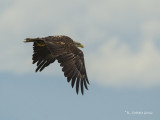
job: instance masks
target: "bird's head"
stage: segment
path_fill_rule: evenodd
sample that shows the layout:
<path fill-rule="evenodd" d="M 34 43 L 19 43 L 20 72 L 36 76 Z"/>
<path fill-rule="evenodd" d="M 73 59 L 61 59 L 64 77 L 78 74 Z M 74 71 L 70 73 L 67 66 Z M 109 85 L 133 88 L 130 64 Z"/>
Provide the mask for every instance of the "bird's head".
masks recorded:
<path fill-rule="evenodd" d="M 76 41 L 73 41 L 73 44 L 77 47 L 85 48 L 84 47 L 81 43 L 80 43 Z"/>

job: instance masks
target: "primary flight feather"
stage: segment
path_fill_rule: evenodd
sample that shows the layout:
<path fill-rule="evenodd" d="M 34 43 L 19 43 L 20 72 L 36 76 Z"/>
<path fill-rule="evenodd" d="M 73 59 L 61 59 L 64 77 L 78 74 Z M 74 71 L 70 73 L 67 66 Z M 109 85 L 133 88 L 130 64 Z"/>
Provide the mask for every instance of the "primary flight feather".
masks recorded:
<path fill-rule="evenodd" d="M 70 37 L 66 36 L 47 36 L 49 37 L 37 38 L 27 38 L 26 37 L 25 42 L 33 42 L 33 54 L 32 61 L 33 59 L 33 64 L 37 63 L 36 73 L 38 71 L 40 71 L 40 73 L 43 69 L 52 63 L 56 60 L 59 62 L 65 77 L 67 77 L 67 81 L 71 83 L 72 89 L 76 83 L 76 91 L 78 95 L 79 90 L 79 86 L 81 90 L 82 95 L 84 92 L 84 86 L 87 90 L 88 89 L 87 84 L 89 84 L 84 61 L 84 57 L 83 52 L 77 47 L 79 47 L 83 48 L 84 46 L 80 43 L 72 40 Z"/>

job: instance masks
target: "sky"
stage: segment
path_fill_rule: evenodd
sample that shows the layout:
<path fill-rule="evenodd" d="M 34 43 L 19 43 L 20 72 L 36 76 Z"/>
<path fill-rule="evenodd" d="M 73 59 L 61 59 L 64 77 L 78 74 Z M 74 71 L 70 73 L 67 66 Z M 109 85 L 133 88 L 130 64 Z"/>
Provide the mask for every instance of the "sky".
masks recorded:
<path fill-rule="evenodd" d="M 113 120 L 117 119 L 124 120 L 143 120 L 160 120 L 160 98 L 159 94 L 160 88 L 160 14 L 159 0 L 98 0 L 65 0 L 7 0 L 0 0 L 0 87 L 0 119 L 5 120 L 51 120 L 55 119 L 60 120 L 64 119 L 71 120 L 91 119 L 94 120 L 104 120 L 108 119 Z M 67 82 L 58 63 L 52 64 L 39 73 L 35 73 L 36 65 L 32 65 L 32 44 L 26 44 L 22 41 L 26 38 L 44 37 L 54 35 L 65 35 L 70 36 L 73 40 L 81 42 L 85 48 L 81 49 L 84 53 L 87 73 L 90 82 L 89 89 L 83 96 L 81 94 L 77 95 L 74 87 L 72 90 L 70 83 Z"/>

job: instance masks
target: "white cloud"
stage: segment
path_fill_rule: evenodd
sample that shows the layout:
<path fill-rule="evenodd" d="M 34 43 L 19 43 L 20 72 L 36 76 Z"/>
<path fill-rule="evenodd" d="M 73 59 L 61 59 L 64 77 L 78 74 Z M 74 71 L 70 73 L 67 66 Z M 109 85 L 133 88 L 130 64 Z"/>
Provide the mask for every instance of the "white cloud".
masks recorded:
<path fill-rule="evenodd" d="M 160 39 L 160 20 L 159 13 L 160 9 L 158 5 L 160 4 L 160 0 L 136 0 L 132 1 L 124 0 L 102 0 L 98 1 L 94 0 L 80 0 L 76 1 L 72 0 L 67 1 L 55 0 L 45 0 L 47 1 L 39 0 L 16 0 L 0 12 L 0 40 L 1 44 L 0 51 L 0 72 L 11 72 L 20 74 L 31 73 L 35 67 L 32 66 L 31 61 L 32 46 L 21 42 L 27 37 L 36 37 L 59 34 L 66 34 L 83 43 L 87 46 L 84 50 L 87 64 L 87 70 L 90 78 L 101 84 L 114 87 L 121 86 L 132 86 L 149 87 L 157 85 L 160 85 L 160 76 L 158 71 L 160 71 L 160 60 L 159 51 L 154 43 Z M 43 72 L 48 74 L 52 73 L 56 73 L 56 69 L 60 69 L 58 65 L 53 67 L 49 67 Z"/>
<path fill-rule="evenodd" d="M 160 53 L 155 47 L 152 41 L 145 41 L 142 45 L 138 46 L 141 48 L 138 52 L 132 52 L 131 47 L 130 49 L 128 45 L 119 43 L 117 39 L 113 38 L 108 42 L 104 43 L 103 45 L 99 47 L 98 51 L 95 52 L 88 57 L 88 63 L 89 73 L 91 76 L 90 80 L 91 79 L 95 80 L 95 81 L 104 85 L 115 87 L 129 86 L 136 87 L 134 86 L 141 87 L 151 87 L 160 84 L 160 73 L 159 75 L 160 67 Z"/>
<path fill-rule="evenodd" d="M 145 40 L 155 40 L 160 39 L 160 34 L 159 36 L 160 32 L 160 22 L 158 18 L 157 20 L 153 20 L 147 21 L 142 25 L 142 29 L 143 33 L 142 34 Z"/>

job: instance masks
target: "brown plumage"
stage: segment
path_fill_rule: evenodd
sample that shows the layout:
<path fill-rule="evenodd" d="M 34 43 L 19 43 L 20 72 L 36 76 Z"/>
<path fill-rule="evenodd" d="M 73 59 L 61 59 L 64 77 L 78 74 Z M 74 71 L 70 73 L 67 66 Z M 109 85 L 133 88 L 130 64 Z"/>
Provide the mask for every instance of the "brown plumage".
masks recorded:
<path fill-rule="evenodd" d="M 40 71 L 40 73 L 43 69 L 52 63 L 56 60 L 59 62 L 65 77 L 67 77 L 67 81 L 72 83 L 71 84 L 72 88 L 74 87 L 74 84 L 76 84 L 76 89 L 77 95 L 79 91 L 79 87 L 80 85 L 82 95 L 84 92 L 84 85 L 86 89 L 88 89 L 87 84 L 89 84 L 85 67 L 84 58 L 83 52 L 77 47 L 82 47 L 83 49 L 83 45 L 77 42 L 73 41 L 70 37 L 66 36 L 47 36 L 49 37 L 39 38 L 28 38 L 24 41 L 27 42 L 34 42 L 33 45 L 33 52 L 34 50 L 32 61 L 33 59 L 33 64 L 37 63 L 36 73 L 38 71 Z"/>

